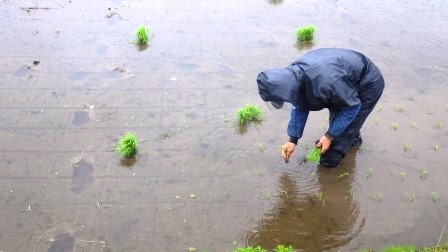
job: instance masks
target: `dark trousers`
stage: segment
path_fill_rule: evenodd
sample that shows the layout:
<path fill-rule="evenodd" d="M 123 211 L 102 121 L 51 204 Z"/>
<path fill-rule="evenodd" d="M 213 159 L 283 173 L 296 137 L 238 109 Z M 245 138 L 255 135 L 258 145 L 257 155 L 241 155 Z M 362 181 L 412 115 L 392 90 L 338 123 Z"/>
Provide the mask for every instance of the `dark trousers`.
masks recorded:
<path fill-rule="evenodd" d="M 363 83 L 364 88 L 363 88 L 358 91 L 358 95 L 361 101 L 361 108 L 354 120 L 348 127 L 342 135 L 332 140 L 330 147 L 322 156 L 320 162 L 321 165 L 327 168 L 334 168 L 338 166 L 348 151 L 355 145 L 360 145 L 362 141 L 360 134 L 360 129 L 380 98 L 384 88 L 384 79 L 378 70 L 378 74 L 374 81 L 369 83 Z M 330 112 L 330 117 L 329 122 L 331 123 L 337 114 L 338 113 Z"/>

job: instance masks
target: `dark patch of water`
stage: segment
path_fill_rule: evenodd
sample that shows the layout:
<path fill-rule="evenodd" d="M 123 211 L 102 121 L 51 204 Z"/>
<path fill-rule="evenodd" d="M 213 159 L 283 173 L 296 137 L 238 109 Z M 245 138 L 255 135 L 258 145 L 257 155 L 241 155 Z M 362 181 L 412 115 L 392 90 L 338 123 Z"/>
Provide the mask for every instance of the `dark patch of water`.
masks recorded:
<path fill-rule="evenodd" d="M 94 171 L 94 170 L 93 166 L 89 163 L 83 160 L 80 161 L 73 165 L 72 189 L 73 192 L 78 194 L 82 192 L 90 186 L 95 180 L 92 175 Z"/>
<path fill-rule="evenodd" d="M 47 252 L 69 252 L 73 251 L 75 244 L 75 239 L 71 234 L 67 233 L 63 233 L 56 235 L 56 236 L 50 246 L 47 250 Z"/>
<path fill-rule="evenodd" d="M 16 76 L 23 78 L 28 78 L 31 76 L 29 75 L 31 67 L 26 65 L 22 65 L 16 72 Z"/>
<path fill-rule="evenodd" d="M 73 125 L 78 126 L 82 125 L 88 122 L 89 122 L 90 119 L 89 112 L 85 111 L 75 111 L 72 122 Z"/>
<path fill-rule="evenodd" d="M 107 54 L 108 50 L 108 46 L 104 45 L 98 45 L 96 49 L 97 54 L 99 55 L 103 55 Z"/>
<path fill-rule="evenodd" d="M 89 73 L 85 72 L 77 72 L 73 73 L 70 77 L 71 80 L 75 80 L 76 81 L 81 80 L 90 75 Z"/>

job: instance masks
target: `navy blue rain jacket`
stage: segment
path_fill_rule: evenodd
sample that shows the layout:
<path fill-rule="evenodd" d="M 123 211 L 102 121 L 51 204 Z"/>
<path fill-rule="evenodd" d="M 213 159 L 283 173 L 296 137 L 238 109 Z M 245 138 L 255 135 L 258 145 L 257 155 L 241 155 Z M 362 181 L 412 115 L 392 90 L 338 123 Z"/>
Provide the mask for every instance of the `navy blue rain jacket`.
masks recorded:
<path fill-rule="evenodd" d="M 322 48 L 307 53 L 286 68 L 263 71 L 258 76 L 257 80 L 260 97 L 265 101 L 284 102 L 290 103 L 295 107 L 291 112 L 291 119 L 288 126 L 288 133 L 293 142 L 297 143 L 297 139 L 301 139 L 309 111 L 317 111 L 326 108 L 337 115 L 331 123 L 326 135 L 332 139 L 341 135 L 354 119 L 361 107 L 360 92 L 368 92 L 368 85 L 376 81 L 381 74 L 374 64 L 362 54 L 348 49 L 328 48 Z"/>

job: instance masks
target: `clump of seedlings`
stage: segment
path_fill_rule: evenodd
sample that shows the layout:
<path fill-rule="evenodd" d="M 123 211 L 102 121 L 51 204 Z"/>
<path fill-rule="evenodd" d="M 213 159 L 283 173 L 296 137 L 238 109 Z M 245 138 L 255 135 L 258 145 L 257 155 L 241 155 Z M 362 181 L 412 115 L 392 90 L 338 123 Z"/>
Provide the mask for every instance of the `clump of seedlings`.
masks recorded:
<path fill-rule="evenodd" d="M 406 142 L 404 144 L 404 152 L 408 152 L 412 149 L 412 145 L 410 143 Z"/>
<path fill-rule="evenodd" d="M 316 164 L 318 164 L 320 162 L 321 154 L 321 148 L 315 147 L 311 150 L 310 150 L 305 159 L 307 163 Z"/>
<path fill-rule="evenodd" d="M 377 115 L 373 120 L 374 125 L 378 125 L 379 123 L 380 119 Z"/>
<path fill-rule="evenodd" d="M 254 247 L 248 246 L 250 247 L 238 247 L 232 252 L 268 252 L 268 250 L 264 249 L 261 247 L 260 246 Z M 292 246 L 277 245 L 273 250 L 273 252 L 294 252 L 294 250 Z"/>
<path fill-rule="evenodd" d="M 307 25 L 305 26 L 299 27 L 296 31 L 296 35 L 299 42 L 301 43 L 305 43 L 313 41 L 314 38 L 315 26 L 311 25 Z"/>
<path fill-rule="evenodd" d="M 399 126 L 399 124 L 395 122 L 392 122 L 390 126 L 393 130 L 398 130 Z"/>
<path fill-rule="evenodd" d="M 366 180 L 373 175 L 373 169 L 372 168 L 368 168 L 368 169 L 365 175 L 365 180 Z"/>
<path fill-rule="evenodd" d="M 381 202 L 384 198 L 383 194 L 382 194 L 378 192 L 378 193 L 375 194 L 368 197 L 371 199 L 378 202 Z"/>
<path fill-rule="evenodd" d="M 246 127 L 251 123 L 252 123 L 256 125 L 261 124 L 264 118 L 263 114 L 261 110 L 257 105 L 251 104 L 247 104 L 243 107 L 238 109 L 236 113 L 236 123 L 238 127 Z"/>
<path fill-rule="evenodd" d="M 420 178 L 421 180 L 425 180 L 428 176 L 428 171 L 429 170 L 425 169 L 421 171 L 420 174 Z"/>
<path fill-rule="evenodd" d="M 264 152 L 264 147 L 262 143 L 259 143 L 257 144 L 258 148 L 259 153 L 260 152 Z"/>
<path fill-rule="evenodd" d="M 337 176 L 337 179 L 341 179 L 348 176 L 349 174 L 350 173 L 347 172 L 343 173 Z"/>
<path fill-rule="evenodd" d="M 398 104 L 396 104 L 393 106 L 393 110 L 397 112 L 403 112 L 404 110 L 403 106 Z"/>
<path fill-rule="evenodd" d="M 439 192 L 431 192 L 431 197 L 433 202 L 437 203 L 439 201 L 440 197 L 438 193 Z"/>
<path fill-rule="evenodd" d="M 404 193 L 402 196 L 404 200 L 411 202 L 415 202 L 416 196 L 416 194 L 414 193 Z"/>
<path fill-rule="evenodd" d="M 395 177 L 400 178 L 401 181 L 404 181 L 406 176 L 406 172 L 404 170 L 402 171 L 398 171 L 395 169 L 393 169 L 391 170 Z"/>
<path fill-rule="evenodd" d="M 118 142 L 115 148 L 115 151 L 121 156 L 126 158 L 134 156 L 137 152 L 137 138 L 135 134 L 131 132 L 127 132 Z"/>
<path fill-rule="evenodd" d="M 438 151 L 439 147 L 438 144 L 434 144 L 433 146 L 433 150 L 436 151 Z"/>
<path fill-rule="evenodd" d="M 436 129 L 442 129 L 443 128 L 443 124 L 439 122 L 435 124 L 434 127 Z"/>
<path fill-rule="evenodd" d="M 419 127 L 417 123 L 415 122 L 411 122 L 410 125 L 413 129 L 417 130 Z"/>
<path fill-rule="evenodd" d="M 136 38 L 136 43 L 139 44 L 145 45 L 146 44 L 149 42 L 149 31 L 147 27 L 145 26 L 139 26 L 135 32 Z"/>
<path fill-rule="evenodd" d="M 322 192 L 317 192 L 319 193 L 314 193 L 314 195 L 322 205 L 323 208 L 325 204 L 325 200 L 324 200 Z"/>

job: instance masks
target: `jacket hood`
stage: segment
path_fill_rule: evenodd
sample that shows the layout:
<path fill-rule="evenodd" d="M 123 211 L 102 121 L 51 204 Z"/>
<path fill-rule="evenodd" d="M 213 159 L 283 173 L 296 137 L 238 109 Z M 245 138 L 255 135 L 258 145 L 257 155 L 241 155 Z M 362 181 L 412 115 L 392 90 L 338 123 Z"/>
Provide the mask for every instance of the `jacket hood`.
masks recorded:
<path fill-rule="evenodd" d="M 290 103 L 297 107 L 298 101 L 300 83 L 298 75 L 300 73 L 298 69 L 294 69 L 290 66 L 285 68 L 268 70 L 262 72 L 258 75 L 257 80 L 259 94 L 263 101 L 286 102 Z"/>

